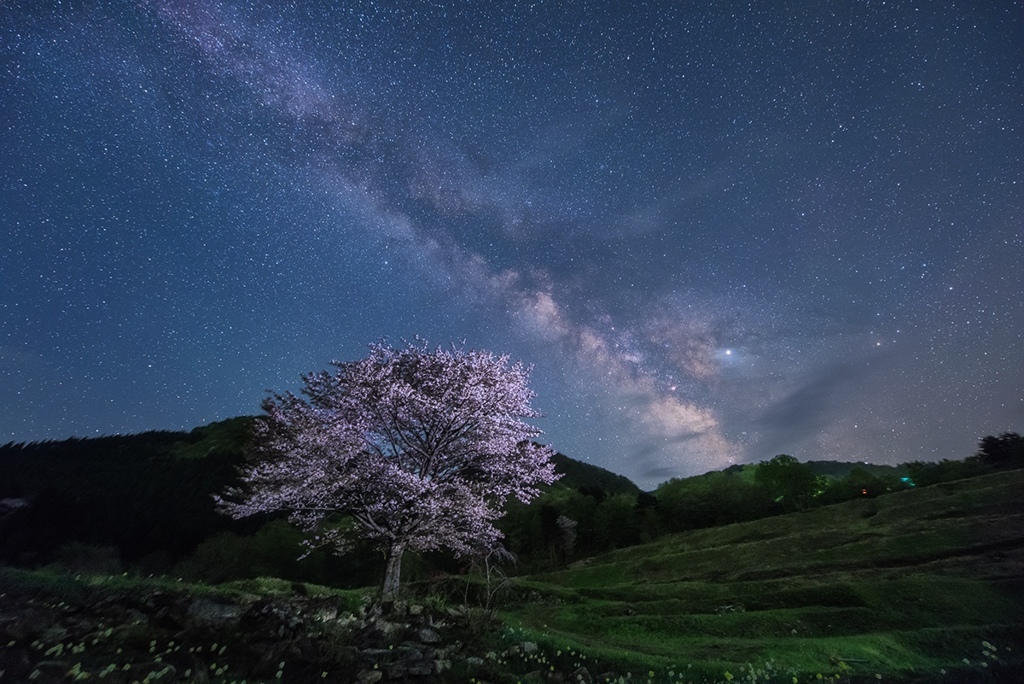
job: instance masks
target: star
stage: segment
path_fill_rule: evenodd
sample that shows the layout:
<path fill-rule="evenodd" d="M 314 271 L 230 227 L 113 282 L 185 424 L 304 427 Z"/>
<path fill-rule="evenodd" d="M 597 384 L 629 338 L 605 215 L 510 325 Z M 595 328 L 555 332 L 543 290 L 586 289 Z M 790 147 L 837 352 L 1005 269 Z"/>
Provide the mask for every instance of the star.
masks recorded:
<path fill-rule="evenodd" d="M 970 456 L 978 436 L 1022 429 L 1024 290 L 1020 277 L 1024 108 L 1019 83 L 1024 19 L 1012 0 L 959 5 L 855 4 L 840 16 L 824 5 L 795 12 L 768 2 L 739 15 L 718 4 L 609 7 L 561 3 L 498 9 L 447 2 L 380 7 L 370 2 L 255 4 L 226 0 L 156 1 L 114 6 L 23 2 L 6 5 L 0 24 L 3 141 L 0 154 L 0 441 L 190 428 L 210 420 L 257 412 L 265 390 L 296 390 L 301 374 L 364 355 L 372 341 L 423 338 L 504 352 L 531 365 L 543 431 L 556 449 L 629 476 L 642 486 L 776 455 L 886 462 Z"/>

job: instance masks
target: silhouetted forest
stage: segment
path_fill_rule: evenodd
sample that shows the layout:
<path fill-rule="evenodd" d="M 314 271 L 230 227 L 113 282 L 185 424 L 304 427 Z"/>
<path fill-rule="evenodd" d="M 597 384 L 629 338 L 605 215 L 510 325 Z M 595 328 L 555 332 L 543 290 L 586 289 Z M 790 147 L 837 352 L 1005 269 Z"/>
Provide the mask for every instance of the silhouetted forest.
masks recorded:
<path fill-rule="evenodd" d="M 361 546 L 341 558 L 318 550 L 299 561 L 301 533 L 278 516 L 235 521 L 215 510 L 213 495 L 236 483 L 236 468 L 245 461 L 250 418 L 241 417 L 182 432 L 152 432 L 130 435 L 0 446 L 0 563 L 26 567 L 59 564 L 78 571 L 162 573 L 211 582 L 247 577 L 272 576 L 339 586 L 371 585 L 379 575 L 381 557 Z M 977 452 L 966 459 L 908 463 L 897 467 L 826 461 L 800 462 L 784 454 L 754 465 L 737 466 L 691 478 L 674 478 L 645 493 L 626 477 L 557 454 L 556 469 L 563 477 L 530 505 L 514 504 L 499 524 L 523 571 L 550 568 L 599 553 L 652 540 L 664 534 L 739 522 L 1024 466 L 1024 437 L 1010 432 L 981 439 Z M 409 560 L 408 576 L 414 580 L 464 569 L 465 561 L 429 555 Z"/>

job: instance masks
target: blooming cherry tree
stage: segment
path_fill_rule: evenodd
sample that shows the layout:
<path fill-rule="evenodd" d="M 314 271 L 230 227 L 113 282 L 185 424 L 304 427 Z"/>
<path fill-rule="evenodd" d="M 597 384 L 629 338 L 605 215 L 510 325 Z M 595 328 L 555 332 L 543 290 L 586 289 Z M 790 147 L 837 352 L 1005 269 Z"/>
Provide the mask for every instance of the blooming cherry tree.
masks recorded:
<path fill-rule="evenodd" d="M 288 511 L 290 520 L 309 532 L 308 545 L 344 548 L 348 539 L 338 527 L 324 524 L 341 513 L 350 517 L 358 534 L 373 541 L 385 553 L 386 565 L 381 597 L 388 602 L 398 593 L 402 555 L 406 550 L 423 551 L 446 548 L 461 556 L 494 545 L 501 535 L 493 524 L 511 497 L 527 503 L 539 494 L 538 485 L 555 481 L 551 449 L 531 441 L 542 432 L 523 421 L 538 415 L 529 403 L 535 395 L 528 387 L 529 368 L 504 356 L 476 350 L 431 348 L 421 342 L 396 349 L 384 343 L 371 345 L 369 356 L 359 361 L 333 363 L 334 370 L 305 375 L 302 396 L 276 393 L 262 403 L 265 414 L 257 418 L 254 429 L 255 462 L 242 469 L 243 486 L 218 499 L 223 509 L 236 518 L 264 512 Z"/>

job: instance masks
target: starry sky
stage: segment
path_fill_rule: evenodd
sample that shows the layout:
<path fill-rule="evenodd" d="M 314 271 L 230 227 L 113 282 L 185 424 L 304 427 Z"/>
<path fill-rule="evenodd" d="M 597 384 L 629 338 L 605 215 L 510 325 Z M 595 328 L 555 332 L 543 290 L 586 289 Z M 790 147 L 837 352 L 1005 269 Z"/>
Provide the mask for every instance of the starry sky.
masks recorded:
<path fill-rule="evenodd" d="M 546 440 L 563 453 L 626 475 L 642 486 L 786 453 L 800 458 L 897 463 L 969 456 L 981 436 L 1024 428 L 1024 5 L 1014 0 L 915 0 L 656 2 L 509 2 L 145 0 L 134 2 L 0 2 L 0 441 L 24 441 L 190 427 L 257 411 L 266 390 L 298 389 L 300 374 L 364 356 L 371 341 L 414 339 L 493 350 L 534 365 L 532 383 Z"/>

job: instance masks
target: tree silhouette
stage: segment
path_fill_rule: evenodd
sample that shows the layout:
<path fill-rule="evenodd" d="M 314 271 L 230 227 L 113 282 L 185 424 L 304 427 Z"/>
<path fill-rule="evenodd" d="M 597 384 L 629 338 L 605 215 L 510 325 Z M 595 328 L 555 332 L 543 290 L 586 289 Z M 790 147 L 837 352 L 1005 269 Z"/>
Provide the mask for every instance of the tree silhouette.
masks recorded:
<path fill-rule="evenodd" d="M 755 472 L 755 481 L 765 486 L 772 498 L 783 505 L 788 510 L 802 510 L 808 508 L 816 488 L 816 478 L 812 470 L 790 455 L 780 454 L 768 461 L 763 461 L 759 463 Z"/>
<path fill-rule="evenodd" d="M 977 456 L 987 465 L 1002 468 L 1024 467 L 1024 438 L 1013 432 L 1005 432 L 997 437 L 993 436 L 986 436 L 980 440 Z"/>

